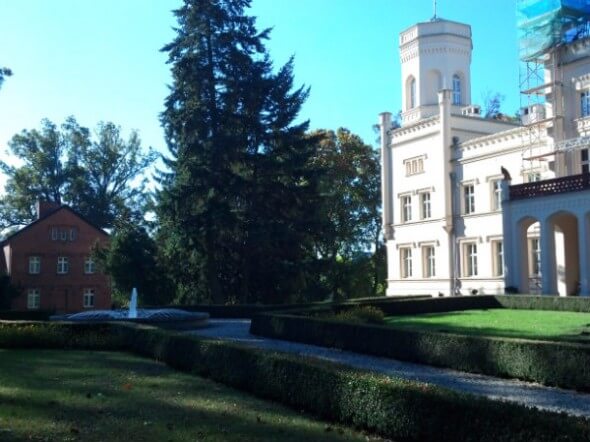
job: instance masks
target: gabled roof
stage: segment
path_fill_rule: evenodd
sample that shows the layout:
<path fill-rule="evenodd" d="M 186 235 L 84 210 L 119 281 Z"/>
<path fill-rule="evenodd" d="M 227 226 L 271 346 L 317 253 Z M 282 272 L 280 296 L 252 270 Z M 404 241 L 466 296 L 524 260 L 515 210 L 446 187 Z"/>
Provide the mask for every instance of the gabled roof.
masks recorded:
<path fill-rule="evenodd" d="M 2 241 L 0 242 L 0 246 L 3 246 L 22 233 L 28 230 L 39 223 L 46 220 L 50 218 L 62 210 L 67 210 L 87 224 L 93 228 L 99 233 L 106 236 L 109 236 L 109 234 L 101 228 L 97 226 L 82 215 L 67 205 L 61 205 L 44 216 L 32 222 L 21 229 L 10 235 Z"/>

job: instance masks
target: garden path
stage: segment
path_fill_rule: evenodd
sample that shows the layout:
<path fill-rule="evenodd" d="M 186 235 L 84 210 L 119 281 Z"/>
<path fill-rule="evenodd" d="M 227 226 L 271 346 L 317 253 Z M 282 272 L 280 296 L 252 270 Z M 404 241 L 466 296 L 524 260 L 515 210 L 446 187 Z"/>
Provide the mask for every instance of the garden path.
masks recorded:
<path fill-rule="evenodd" d="M 499 378 L 418 364 L 334 349 L 256 336 L 249 333 L 250 319 L 211 319 L 208 327 L 189 332 L 203 337 L 227 340 L 246 345 L 273 351 L 285 352 L 334 362 L 395 377 L 437 385 L 454 390 L 487 397 L 494 400 L 501 400 L 519 403 L 527 406 L 581 416 L 590 417 L 590 394 L 555 388 L 517 380 Z"/>

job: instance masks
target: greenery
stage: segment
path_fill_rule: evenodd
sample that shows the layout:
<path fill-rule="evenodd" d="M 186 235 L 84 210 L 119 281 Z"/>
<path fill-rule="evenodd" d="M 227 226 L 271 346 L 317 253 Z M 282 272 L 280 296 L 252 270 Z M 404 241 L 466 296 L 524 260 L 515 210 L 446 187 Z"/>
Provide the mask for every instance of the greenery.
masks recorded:
<path fill-rule="evenodd" d="M 385 269 L 385 248 L 381 238 L 381 222 L 380 213 L 381 193 L 379 156 L 377 152 L 345 128 L 341 128 L 336 131 L 323 130 L 313 133 L 319 140 L 317 152 L 313 161 L 324 171 L 320 179 L 321 205 L 322 217 L 327 223 L 316 240 L 317 251 L 324 264 L 318 278 L 324 282 L 324 289 L 334 300 L 341 300 L 353 296 L 369 296 L 384 293 Z M 376 253 L 367 253 L 372 248 Z"/>
<path fill-rule="evenodd" d="M 370 306 L 358 306 L 350 309 L 346 309 L 339 312 L 334 315 L 334 319 L 342 321 L 362 323 L 381 324 L 384 320 L 384 314 L 382 310 L 376 307 Z"/>
<path fill-rule="evenodd" d="M 4 273 L 0 272 L 0 310 L 5 309 L 11 309 L 12 300 L 17 297 L 20 291 L 19 288 L 14 286 L 10 281 L 10 277 Z"/>
<path fill-rule="evenodd" d="M 161 364 L 122 353 L 72 351 L 68 352 L 0 350 L 0 393 L 3 404 L 0 408 L 0 438 L 4 440 L 45 440 L 126 441 L 130 440 L 177 441 L 205 440 L 209 441 L 278 440 L 293 441 L 310 440 L 333 441 L 365 441 L 365 436 L 344 427 L 323 423 L 277 404 L 261 400 L 205 379 L 176 372 Z"/>
<path fill-rule="evenodd" d="M 157 194 L 158 242 L 176 290 L 175 302 L 184 304 L 207 303 L 221 304 L 288 303 L 372 295 L 383 292 L 385 273 L 384 246 L 379 240 L 379 167 L 377 153 L 348 130 L 308 132 L 308 122 L 297 122 L 297 116 L 310 91 L 305 87 L 294 87 L 294 60 L 275 68 L 266 47 L 270 29 L 257 30 L 255 18 L 245 14 L 251 0 L 186 0 L 175 13 L 178 23 L 176 38 L 163 48 L 172 67 L 173 82 L 161 116 L 169 151 L 159 178 L 162 190 Z"/>
<path fill-rule="evenodd" d="M 426 330 L 473 335 L 495 336 L 534 339 L 565 340 L 584 342 L 590 342 L 590 313 L 503 309 L 490 309 L 488 310 L 469 310 L 456 312 L 425 314 L 414 316 L 390 316 L 385 319 L 385 323 L 397 328 Z"/>
<path fill-rule="evenodd" d="M 488 374 L 493 376 L 515 378 L 580 390 L 590 391 L 590 345 L 570 342 L 555 342 L 444 333 L 435 330 L 407 329 L 384 326 L 338 322 L 315 317 L 296 316 L 292 314 L 268 313 L 255 316 L 252 321 L 251 332 L 258 335 L 318 345 L 437 366 L 451 367 L 463 371 Z"/>
<path fill-rule="evenodd" d="M 79 125 L 75 118 L 69 117 L 60 128 L 49 120 L 43 120 L 40 129 L 24 130 L 9 141 L 9 153 L 20 161 L 20 166 L 12 166 L 0 160 L 0 170 L 7 178 L 4 195 L 0 198 L 0 229 L 28 224 L 36 219 L 36 201 L 41 200 L 67 204 L 99 227 L 112 227 L 115 219 L 124 209 L 142 213 L 145 198 L 144 187 L 147 177 L 139 178 L 156 159 L 154 151 L 144 152 L 137 132 L 132 131 L 127 141 L 121 137 L 121 129 L 113 123 L 103 122 L 98 124 L 94 137 L 88 129 Z"/>
<path fill-rule="evenodd" d="M 186 0 L 175 13 L 178 23 L 176 38 L 163 48 L 172 67 L 172 84 L 161 119 L 170 152 L 160 178 L 163 189 L 158 194 L 159 239 L 177 290 L 177 301 L 185 303 L 208 302 L 272 303 L 285 302 L 291 294 L 301 293 L 308 282 L 306 275 L 314 231 L 318 235 L 317 200 L 318 171 L 308 167 L 314 151 L 314 140 L 306 135 L 307 123 L 293 123 L 309 91 L 304 86 L 293 90 L 293 59 L 274 71 L 265 43 L 271 30 L 257 31 L 254 18 L 244 14 L 251 0 Z"/>
<path fill-rule="evenodd" d="M 6 77 L 8 77 L 12 75 L 12 71 L 8 68 L 4 67 L 0 67 L 0 87 L 1 87 Z"/>
<path fill-rule="evenodd" d="M 121 216 L 115 223 L 115 228 L 108 245 L 102 247 L 97 243 L 93 250 L 93 254 L 101 270 L 111 277 L 113 288 L 113 301 L 117 306 L 122 307 L 128 302 L 131 292 L 134 287 L 138 289 L 138 302 L 142 305 L 166 305 L 172 300 L 174 293 L 173 287 L 158 257 L 158 252 L 157 244 L 144 227 L 132 219 L 125 219 Z"/>
<path fill-rule="evenodd" d="M 113 334 L 109 324 L 103 323 L 90 324 L 78 323 L 34 322 L 6 322 L 0 321 L 0 348 L 23 349 L 82 349 L 105 350 L 117 350 L 125 348 L 125 342 L 121 336 Z M 22 318 L 10 318 L 14 319 L 24 319 Z"/>
<path fill-rule="evenodd" d="M 462 440 L 469 441 L 586 441 L 590 436 L 590 424 L 587 420 L 457 393 L 439 387 L 364 373 L 334 364 L 240 346 L 226 342 L 202 340 L 194 337 L 166 332 L 145 326 L 131 326 L 123 324 L 104 324 L 99 327 L 86 325 L 94 333 L 101 330 L 109 330 L 99 347 L 110 339 L 112 345 L 119 346 L 122 342 L 128 350 L 162 361 L 175 368 L 204 376 L 265 398 L 269 398 L 328 419 L 370 430 L 396 440 L 411 441 L 429 440 L 450 441 Z M 35 335 L 29 334 L 30 324 L 12 324 L 0 329 L 0 348 L 7 342 L 14 343 L 18 332 L 22 334 L 19 344 L 32 348 L 40 348 L 34 340 L 46 335 L 49 329 L 54 333 L 61 327 L 65 327 L 61 335 L 72 349 L 77 341 L 72 336 L 80 335 L 81 331 L 64 324 L 32 324 L 38 329 Z M 108 377 L 100 376 L 101 382 L 109 384 Z M 87 382 L 86 377 L 78 378 L 74 381 Z M 1 338 L 9 332 L 11 340 Z M 84 385 L 83 394 L 89 393 L 88 387 Z M 27 365 L 27 371 L 37 366 Z M 168 395 L 167 403 L 173 399 Z M 33 337 L 33 342 L 26 340 Z"/>
<path fill-rule="evenodd" d="M 583 297 L 577 296 L 573 297 L 553 296 L 548 296 L 515 295 L 511 296 L 496 296 L 494 297 L 497 302 L 499 307 L 514 309 L 543 310 L 562 311 L 585 312 L 590 313 L 590 297 Z"/>

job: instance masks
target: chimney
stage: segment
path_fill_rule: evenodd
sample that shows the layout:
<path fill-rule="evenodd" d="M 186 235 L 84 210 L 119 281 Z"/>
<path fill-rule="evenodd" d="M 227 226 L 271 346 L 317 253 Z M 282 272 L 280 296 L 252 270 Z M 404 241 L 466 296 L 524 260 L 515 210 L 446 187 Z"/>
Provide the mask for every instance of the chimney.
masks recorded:
<path fill-rule="evenodd" d="M 60 207 L 60 204 L 55 202 L 50 201 L 38 200 L 36 205 L 37 213 L 37 219 L 39 219 L 43 218 L 55 210 Z"/>

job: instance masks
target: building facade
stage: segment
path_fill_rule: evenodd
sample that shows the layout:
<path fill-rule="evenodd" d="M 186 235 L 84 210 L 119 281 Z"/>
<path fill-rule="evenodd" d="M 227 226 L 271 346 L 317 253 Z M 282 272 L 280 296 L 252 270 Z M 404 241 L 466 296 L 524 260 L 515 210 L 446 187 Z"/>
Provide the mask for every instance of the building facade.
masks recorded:
<path fill-rule="evenodd" d="M 77 312 L 92 309 L 107 309 L 111 307 L 111 290 L 109 278 L 99 271 L 91 255 L 91 249 L 96 242 L 105 245 L 108 241 L 108 234 L 87 221 L 68 206 L 58 206 L 48 203 L 39 203 L 38 208 L 38 219 L 10 236 L 1 243 L 4 266 L 12 284 L 19 289 L 20 295 L 12 301 L 12 310 L 49 310 L 61 313 Z"/>
<path fill-rule="evenodd" d="M 590 132 L 590 46 L 588 38 L 556 47 L 534 60 L 543 81 L 523 93 L 542 98 L 524 105 L 520 119 L 485 118 L 471 101 L 471 80 L 470 67 L 472 51 L 471 29 L 469 25 L 438 19 L 429 22 L 419 23 L 402 32 L 399 39 L 402 76 L 401 92 L 402 100 L 401 127 L 393 128 L 390 113 L 380 114 L 382 164 L 383 227 L 388 257 L 388 295 L 425 294 L 439 295 L 504 293 L 506 287 L 520 292 L 573 294 L 580 291 L 581 272 L 564 276 L 565 262 L 572 263 L 574 251 L 566 245 L 577 239 L 566 233 L 578 228 L 568 218 L 560 217 L 557 224 L 553 223 L 552 241 L 542 240 L 541 231 L 546 224 L 533 216 L 504 221 L 502 208 L 511 205 L 523 207 L 525 197 L 509 203 L 510 186 L 542 186 L 545 180 L 563 179 L 588 171 L 588 143 L 581 142 Z M 505 229 L 515 224 L 521 227 L 517 245 L 505 235 Z M 542 201 L 529 199 L 529 206 L 546 204 Z M 543 243 L 546 258 L 541 263 Z M 549 283 L 542 280 L 554 275 Z"/>

